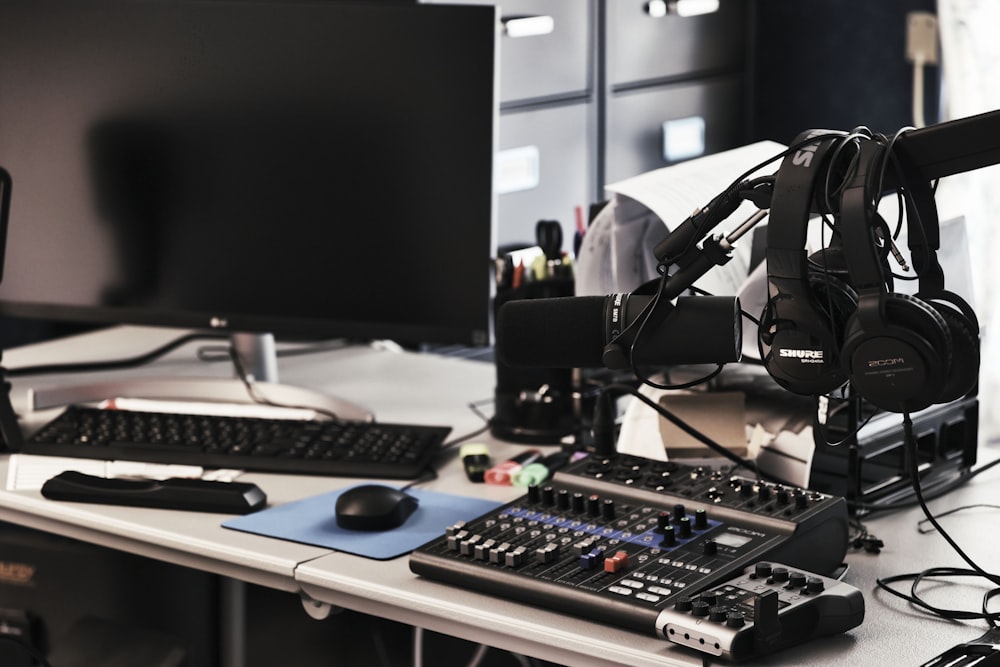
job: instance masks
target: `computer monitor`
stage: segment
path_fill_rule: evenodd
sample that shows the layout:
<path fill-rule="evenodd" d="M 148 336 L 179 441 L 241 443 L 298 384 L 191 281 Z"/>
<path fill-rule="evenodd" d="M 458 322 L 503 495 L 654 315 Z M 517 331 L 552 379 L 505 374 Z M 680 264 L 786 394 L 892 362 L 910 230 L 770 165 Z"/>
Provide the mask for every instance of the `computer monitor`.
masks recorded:
<path fill-rule="evenodd" d="M 125 323 L 318 338 L 393 339 L 403 343 L 487 344 L 490 338 L 491 257 L 495 254 L 493 169 L 498 107 L 496 84 L 496 20 L 494 7 L 292 0 L 5 0 L 0 3 L 0 162 L 13 180 L 5 263 L 0 290 L 0 315 L 107 324 Z"/>

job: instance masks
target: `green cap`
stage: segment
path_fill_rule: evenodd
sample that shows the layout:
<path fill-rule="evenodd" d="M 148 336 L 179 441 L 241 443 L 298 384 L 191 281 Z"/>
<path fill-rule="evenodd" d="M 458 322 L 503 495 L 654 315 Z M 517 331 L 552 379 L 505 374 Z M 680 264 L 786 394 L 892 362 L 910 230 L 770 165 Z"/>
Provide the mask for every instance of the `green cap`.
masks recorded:
<path fill-rule="evenodd" d="M 514 486 L 526 487 L 539 484 L 547 479 L 550 473 L 549 468 L 542 464 L 536 462 L 523 467 L 514 477 L 512 481 Z"/>

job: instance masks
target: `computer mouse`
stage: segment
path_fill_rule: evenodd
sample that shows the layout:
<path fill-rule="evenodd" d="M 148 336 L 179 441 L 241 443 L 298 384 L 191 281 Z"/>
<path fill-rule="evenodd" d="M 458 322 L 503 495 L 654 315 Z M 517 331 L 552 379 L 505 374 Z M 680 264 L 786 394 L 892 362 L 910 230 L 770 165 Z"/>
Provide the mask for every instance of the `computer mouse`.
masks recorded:
<path fill-rule="evenodd" d="M 418 507 L 418 499 L 397 488 L 378 484 L 364 484 L 348 489 L 337 498 L 335 510 L 337 523 L 341 528 L 360 531 L 382 531 L 394 529 L 404 524 Z"/>

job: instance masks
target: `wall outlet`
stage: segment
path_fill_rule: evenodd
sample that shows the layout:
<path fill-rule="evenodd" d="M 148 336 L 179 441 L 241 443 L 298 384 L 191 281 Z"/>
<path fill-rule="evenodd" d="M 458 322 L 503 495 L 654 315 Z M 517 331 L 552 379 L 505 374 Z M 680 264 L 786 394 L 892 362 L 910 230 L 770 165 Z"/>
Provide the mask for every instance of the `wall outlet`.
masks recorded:
<path fill-rule="evenodd" d="M 908 62 L 926 65 L 935 65 L 938 61 L 938 38 L 937 34 L 938 24 L 936 15 L 928 12 L 909 12 L 907 16 L 906 51 L 906 57 Z"/>

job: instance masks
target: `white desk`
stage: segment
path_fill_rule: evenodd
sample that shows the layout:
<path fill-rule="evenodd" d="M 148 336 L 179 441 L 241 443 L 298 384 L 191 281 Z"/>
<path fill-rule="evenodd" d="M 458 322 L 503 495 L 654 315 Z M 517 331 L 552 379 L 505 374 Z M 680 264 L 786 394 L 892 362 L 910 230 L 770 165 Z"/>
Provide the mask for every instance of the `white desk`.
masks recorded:
<path fill-rule="evenodd" d="M 221 528 L 225 516 L 46 501 L 37 492 L 4 490 L 0 492 L 0 520 L 10 522 L 222 575 L 233 581 L 254 583 L 303 595 L 312 613 L 321 613 L 325 604 L 348 608 L 569 665 L 700 665 L 703 658 L 648 636 L 419 578 L 410 572 L 406 557 L 382 562 Z M 906 603 L 874 590 L 876 577 L 962 563 L 938 535 L 921 535 L 916 529 L 920 510 L 914 509 L 868 521 L 870 529 L 887 543 L 881 555 L 849 552 L 850 571 L 845 579 L 865 592 L 867 611 L 865 624 L 847 634 L 803 645 L 759 662 L 766 665 L 917 664 L 954 645 L 984 633 L 986 624 L 946 622 L 911 609 Z M 344 396 L 371 406 L 381 420 L 452 424 L 454 436 L 471 432 L 483 425 L 467 404 L 492 396 L 494 373 L 491 364 L 381 350 L 353 349 L 282 359 L 282 380 Z M 10 367 L 60 360 L 115 358 L 147 350 L 175 333 L 131 328 L 9 351 L 3 360 Z M 987 569 L 1000 570 L 992 530 L 1000 510 L 968 510 L 943 519 L 946 527 Z M 244 477 L 261 485 L 275 505 L 356 483 L 354 479 L 251 474 Z M 470 484 L 454 459 L 427 488 L 506 501 L 521 495 L 516 489 Z M 993 471 L 931 505 L 940 511 L 958 505 L 992 502 L 1000 472 Z M 229 376 L 227 364 L 206 365 L 193 360 L 193 343 L 154 365 L 158 373 Z M 983 590 L 980 583 L 937 587 L 930 596 L 939 603 L 977 610 Z M 15 381 L 14 408 L 23 408 L 24 388 L 66 382 L 67 378 L 39 377 Z M 496 442 L 483 435 L 497 459 L 508 456 L 524 446 Z M 238 647 L 230 647 L 225 667 L 239 667 L 241 658 Z M 981 462 L 1000 455 L 997 445 L 980 448 Z M 109 376 L 149 374 L 149 368 Z M 0 457 L 0 476 L 6 473 L 7 457 Z M 87 380 L 103 379 L 106 374 L 91 374 Z"/>

